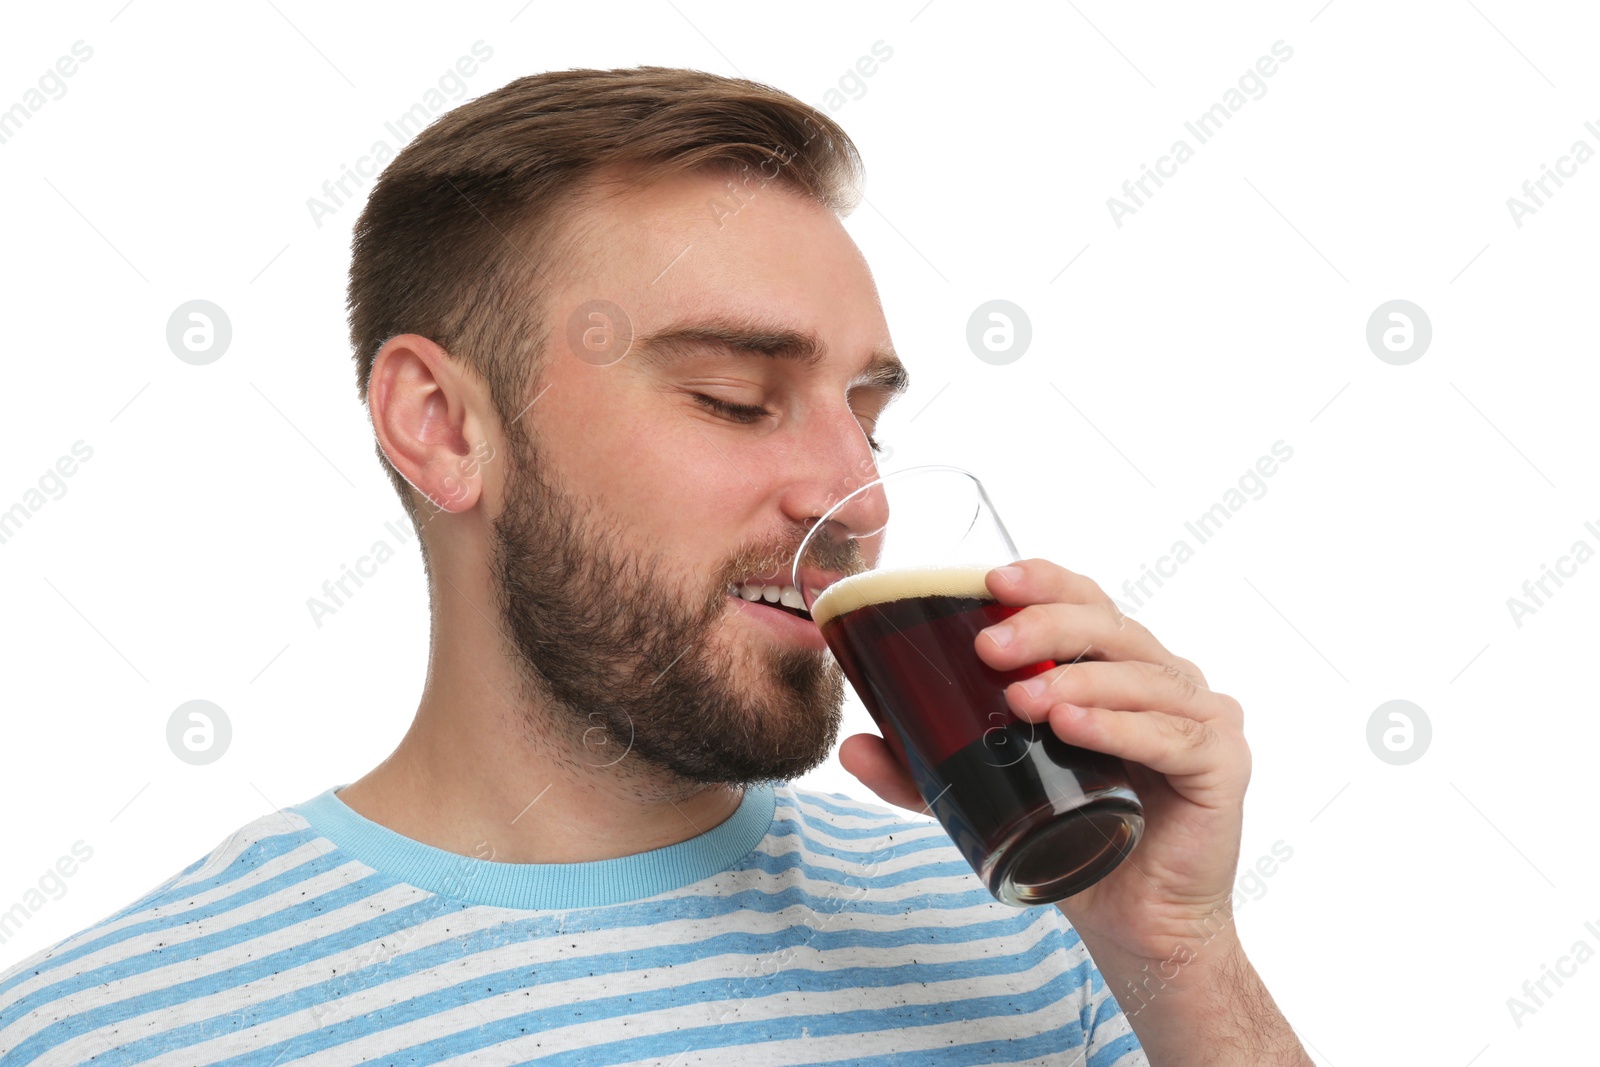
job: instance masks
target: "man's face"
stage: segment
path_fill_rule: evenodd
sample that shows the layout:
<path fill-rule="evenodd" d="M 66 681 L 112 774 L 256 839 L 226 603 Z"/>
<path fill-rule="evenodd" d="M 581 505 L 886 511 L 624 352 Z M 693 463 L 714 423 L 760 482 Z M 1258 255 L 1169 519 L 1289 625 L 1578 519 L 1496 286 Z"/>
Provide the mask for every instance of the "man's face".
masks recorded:
<path fill-rule="evenodd" d="M 495 569 L 504 623 L 556 720 L 528 725 L 557 732 L 580 761 L 627 776 L 668 774 L 687 783 L 745 783 L 798 776 L 824 761 L 839 729 L 843 682 L 813 624 L 801 614 L 740 595 L 740 586 L 777 585 L 793 603 L 789 564 L 811 521 L 876 473 L 868 436 L 894 391 L 897 365 L 869 269 L 831 212 L 775 183 L 730 187 L 720 176 L 690 175 L 586 198 L 546 310 L 547 339 L 539 378 L 519 405 L 534 402 L 508 429 L 512 451 L 504 508 L 495 521 Z M 855 567 L 851 558 L 821 539 L 815 579 Z M 861 515 L 840 514 L 845 523 L 882 523 L 864 504 Z"/>

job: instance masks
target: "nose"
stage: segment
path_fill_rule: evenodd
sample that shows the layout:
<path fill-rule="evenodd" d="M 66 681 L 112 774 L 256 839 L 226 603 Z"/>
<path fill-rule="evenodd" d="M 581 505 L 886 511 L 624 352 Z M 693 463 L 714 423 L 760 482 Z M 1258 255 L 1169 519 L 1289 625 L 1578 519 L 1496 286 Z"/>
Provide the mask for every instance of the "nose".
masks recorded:
<path fill-rule="evenodd" d="M 876 547 L 889 516 L 888 502 L 881 486 L 873 484 L 879 476 L 876 461 L 856 417 L 846 407 L 841 415 L 817 421 L 799 448 L 806 458 L 782 497 L 782 506 L 789 517 L 807 529 L 806 555 L 818 552 L 809 542 L 823 537 L 836 546 L 855 540 L 868 566 L 876 559 Z"/>

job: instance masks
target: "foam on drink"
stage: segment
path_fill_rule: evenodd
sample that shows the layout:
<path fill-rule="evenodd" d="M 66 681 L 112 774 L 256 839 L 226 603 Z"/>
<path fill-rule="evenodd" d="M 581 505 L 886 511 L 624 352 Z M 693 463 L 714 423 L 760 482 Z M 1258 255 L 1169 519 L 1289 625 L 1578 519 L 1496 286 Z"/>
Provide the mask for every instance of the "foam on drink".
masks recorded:
<path fill-rule="evenodd" d="M 833 619 L 868 606 L 921 597 L 954 597 L 993 600 L 993 596 L 987 589 L 985 577 L 992 567 L 976 565 L 958 565 L 938 568 L 871 570 L 846 577 L 827 587 L 812 604 L 811 613 L 814 623 L 820 627 Z"/>

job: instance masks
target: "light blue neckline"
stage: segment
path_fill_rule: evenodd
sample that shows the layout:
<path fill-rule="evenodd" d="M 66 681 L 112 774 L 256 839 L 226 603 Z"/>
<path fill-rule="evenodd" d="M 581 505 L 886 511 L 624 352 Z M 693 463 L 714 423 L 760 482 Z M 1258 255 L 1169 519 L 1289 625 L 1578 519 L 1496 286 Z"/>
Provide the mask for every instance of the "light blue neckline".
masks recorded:
<path fill-rule="evenodd" d="M 289 807 L 344 852 L 385 875 L 436 894 L 469 903 L 519 909 L 563 909 L 624 903 L 670 892 L 726 870 L 750 852 L 771 829 L 776 803 L 773 782 L 747 787 L 735 813 L 713 829 L 683 842 L 624 857 L 573 863 L 506 863 L 460 855 L 412 840 L 357 813 L 335 795 L 344 785 L 335 786 L 308 801 Z"/>

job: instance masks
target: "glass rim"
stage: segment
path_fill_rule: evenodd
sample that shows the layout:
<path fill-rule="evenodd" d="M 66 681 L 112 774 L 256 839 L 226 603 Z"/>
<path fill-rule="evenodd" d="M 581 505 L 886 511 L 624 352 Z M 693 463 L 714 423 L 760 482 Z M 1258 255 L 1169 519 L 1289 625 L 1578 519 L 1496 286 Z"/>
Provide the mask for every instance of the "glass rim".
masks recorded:
<path fill-rule="evenodd" d="M 974 472 L 952 464 L 934 463 L 904 467 L 879 475 L 844 495 L 813 521 L 803 538 L 791 562 L 790 581 L 803 597 L 805 587 L 801 583 L 801 563 L 812 540 L 831 520 L 838 511 L 867 491 L 905 476 L 938 473 L 964 476 L 973 485 L 999 536 L 1010 556 L 1008 562 L 1020 558 L 1012 538 L 999 515 L 982 481 Z M 850 538 L 871 536 L 881 532 L 884 526 L 867 534 L 853 533 Z"/>

